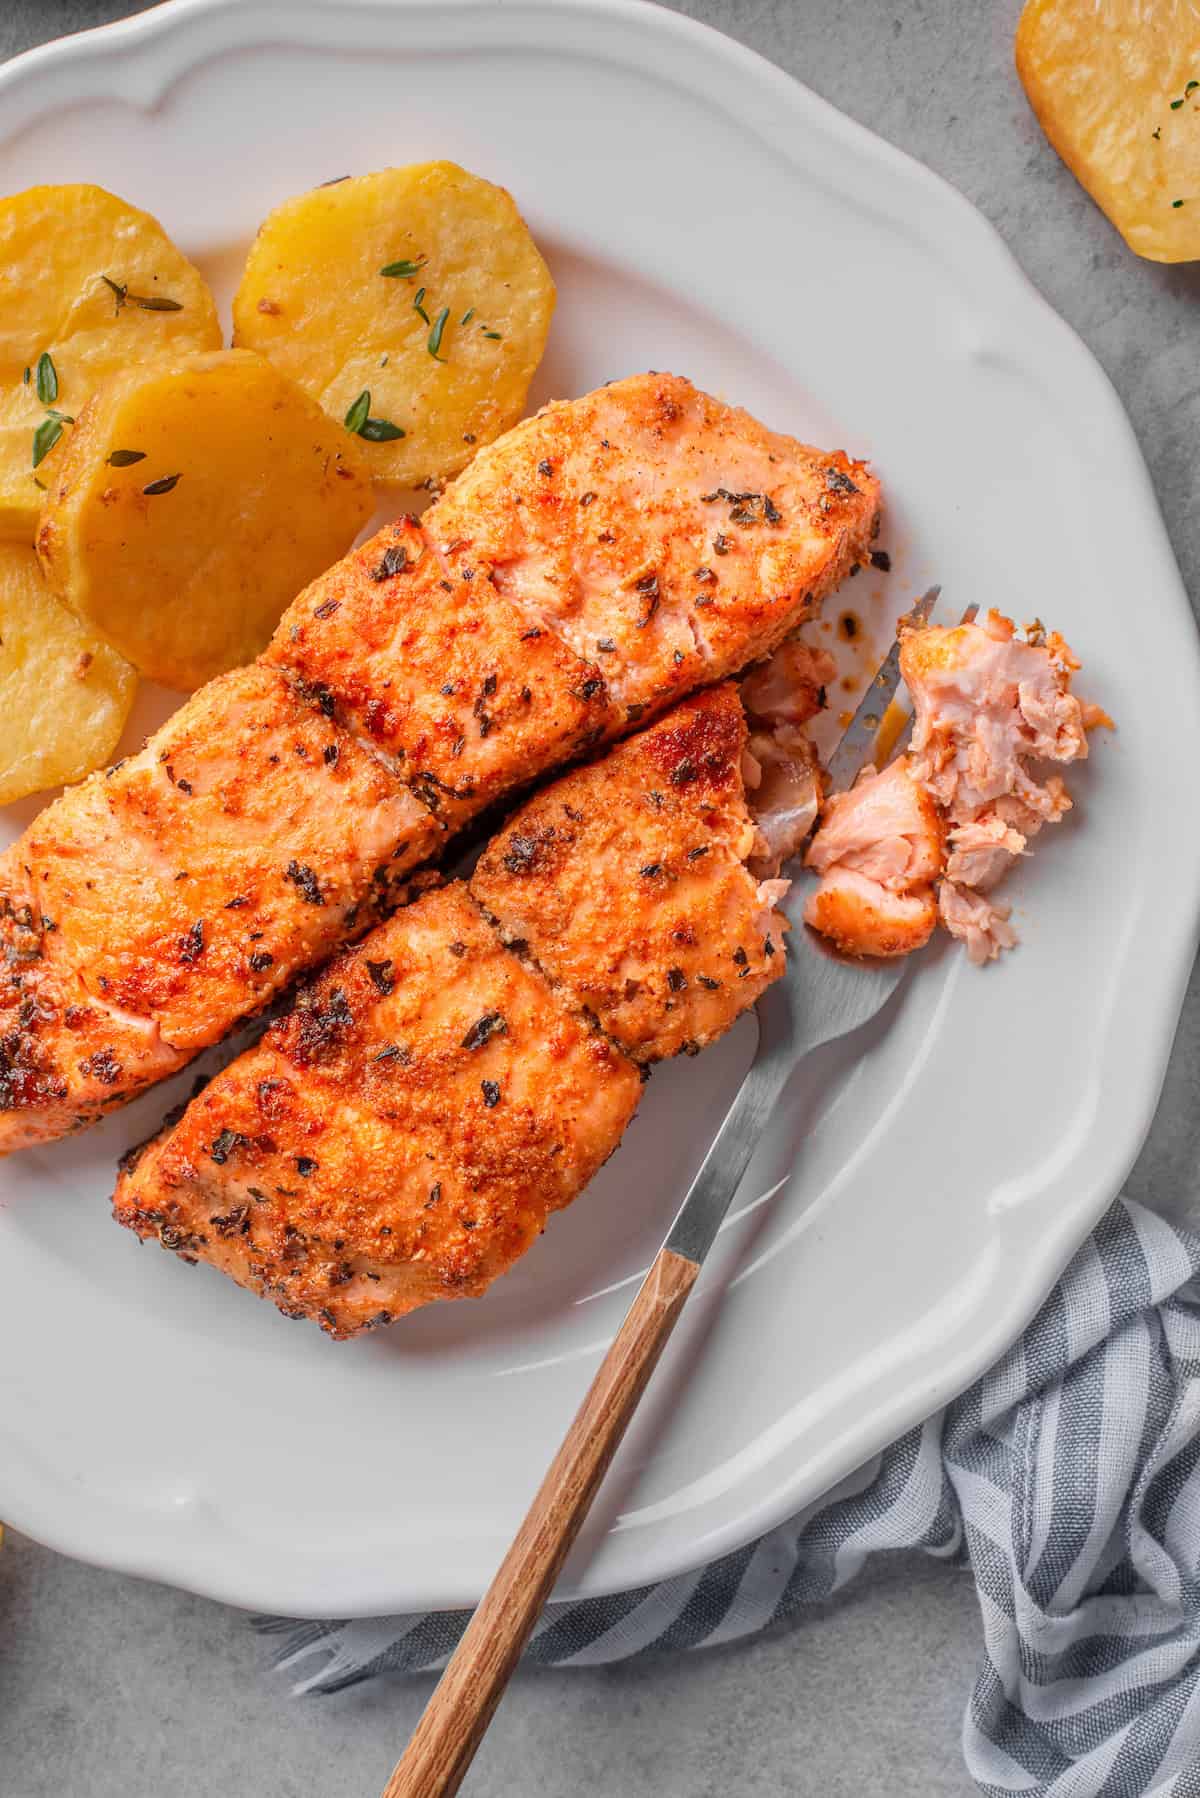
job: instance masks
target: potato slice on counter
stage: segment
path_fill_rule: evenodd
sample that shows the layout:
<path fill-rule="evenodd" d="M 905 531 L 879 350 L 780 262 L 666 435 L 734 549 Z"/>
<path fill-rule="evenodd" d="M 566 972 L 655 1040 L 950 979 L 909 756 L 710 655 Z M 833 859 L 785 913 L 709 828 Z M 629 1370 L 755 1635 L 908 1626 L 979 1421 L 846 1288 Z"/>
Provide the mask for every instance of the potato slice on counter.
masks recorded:
<path fill-rule="evenodd" d="M 137 673 L 125 659 L 75 618 L 46 587 L 32 546 L 0 542 L 0 804 L 55 786 L 75 781 L 111 760 L 131 708 L 137 687 Z"/>
<path fill-rule="evenodd" d="M 213 298 L 200 274 L 150 215 L 92 184 L 37 186 L 0 200 L 0 535 L 32 541 L 42 496 L 37 482 L 46 481 L 70 427 L 63 419 L 76 417 L 99 384 L 131 363 L 168 352 L 219 348 L 222 338 Z"/>
<path fill-rule="evenodd" d="M 104 386 L 83 411 L 54 471 L 37 533 L 37 546 L 49 583 L 75 614 L 104 635 L 145 674 L 172 687 L 188 689 L 253 658 L 265 647 L 283 610 L 301 589 L 345 552 L 373 509 L 371 482 L 360 448 L 313 400 L 271 364 L 248 350 L 203 353 L 129 370 Z"/>
<path fill-rule="evenodd" d="M 546 340 L 556 295 L 552 278 L 509 193 L 450 162 L 431 162 L 345 179 L 288 200 L 267 217 L 251 249 L 234 305 L 234 341 L 262 352 L 318 399 L 330 415 L 363 435 L 375 479 L 400 487 L 445 480 L 466 465 L 476 445 L 490 442 L 519 418 Z"/>
<path fill-rule="evenodd" d="M 1052 145 L 1137 254 L 1156 261 L 1171 262 L 1200 258 L 1200 15 L 1192 0 L 1104 0 L 1027 0 L 1016 35 L 1016 66 L 1034 110 Z"/>

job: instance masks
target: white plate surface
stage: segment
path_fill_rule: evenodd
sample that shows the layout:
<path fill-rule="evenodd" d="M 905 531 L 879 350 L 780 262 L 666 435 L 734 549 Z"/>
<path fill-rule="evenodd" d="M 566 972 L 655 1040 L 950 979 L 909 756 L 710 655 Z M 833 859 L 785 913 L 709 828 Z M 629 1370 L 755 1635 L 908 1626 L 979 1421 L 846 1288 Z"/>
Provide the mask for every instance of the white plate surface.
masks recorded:
<path fill-rule="evenodd" d="M 45 180 L 95 179 L 157 213 L 227 298 L 252 229 L 282 197 L 344 172 L 446 155 L 512 187 L 552 265 L 561 299 L 537 399 L 646 367 L 672 368 L 760 413 L 771 425 L 872 458 L 884 481 L 894 573 L 846 589 L 874 632 L 933 577 L 951 598 L 1052 619 L 1086 658 L 1086 690 L 1121 720 L 1075 785 L 1078 809 L 1013 883 L 1025 946 L 1001 967 L 978 974 L 945 948 L 926 957 L 883 1020 L 809 1064 L 779 1113 L 565 1583 L 575 1594 L 637 1585 L 735 1547 L 804 1504 L 978 1374 L 1016 1333 L 1117 1188 L 1150 1122 L 1195 941 L 1200 839 L 1195 823 L 1193 722 L 1200 708 L 1197 638 L 1145 470 L 1115 396 L 1087 352 L 1030 288 L 989 226 L 951 189 L 741 48 L 670 13 L 614 1 L 177 0 L 133 21 L 32 53 L 0 72 L 0 190 Z M 137 1243 L 108 1220 L 113 1161 L 189 1083 L 175 1082 L 83 1138 L 8 1161 L 0 1172 L 0 1516 L 58 1549 L 245 1604 L 299 1614 L 349 1614 L 474 1600 L 482 1589 L 621 1315 L 750 1052 L 745 1026 L 715 1052 L 657 1073 L 626 1144 L 593 1189 L 482 1302 L 436 1307 L 373 1339 L 337 1346 L 217 1278 Z"/>

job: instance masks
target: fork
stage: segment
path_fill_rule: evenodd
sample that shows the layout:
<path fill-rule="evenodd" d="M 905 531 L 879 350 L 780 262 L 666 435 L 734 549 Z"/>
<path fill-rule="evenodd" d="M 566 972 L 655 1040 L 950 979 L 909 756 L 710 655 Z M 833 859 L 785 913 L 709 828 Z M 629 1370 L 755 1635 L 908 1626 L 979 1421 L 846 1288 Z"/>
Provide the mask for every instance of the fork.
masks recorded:
<path fill-rule="evenodd" d="M 861 1027 L 881 1009 L 902 979 L 905 963 L 841 959 L 808 931 L 786 959 L 785 971 L 757 1003 L 758 1045 L 750 1068 L 493 1581 L 453 1653 L 408 1745 L 383 1792 L 383 1798 L 439 1798 L 457 1792 L 701 1269 L 772 1111 L 797 1065 L 814 1050 Z M 934 586 L 910 610 L 829 763 L 830 782 L 840 790 L 873 759 L 880 726 L 899 684 L 900 630 L 927 624 L 940 590 Z M 906 744 L 911 722 L 895 740 L 898 753 Z"/>

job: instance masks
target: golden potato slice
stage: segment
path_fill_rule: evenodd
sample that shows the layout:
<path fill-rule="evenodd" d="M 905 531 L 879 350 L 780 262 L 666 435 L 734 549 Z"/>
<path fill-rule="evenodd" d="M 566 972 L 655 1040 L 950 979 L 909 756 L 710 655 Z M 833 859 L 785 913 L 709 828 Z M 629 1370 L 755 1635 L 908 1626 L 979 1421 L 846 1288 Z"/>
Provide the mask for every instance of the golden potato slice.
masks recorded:
<path fill-rule="evenodd" d="M 61 451 L 45 445 L 71 428 L 49 417 L 50 408 L 73 418 L 102 381 L 134 362 L 167 352 L 219 348 L 222 339 L 213 299 L 202 277 L 151 216 L 97 186 L 74 184 L 34 187 L 0 200 L 0 534 L 31 542 L 41 501 L 40 487 Z M 49 456 L 34 473 L 35 433 L 44 426 L 38 445 Z"/>
<path fill-rule="evenodd" d="M 466 466 L 476 445 L 491 441 L 518 419 L 544 347 L 556 295 L 551 277 L 509 193 L 450 162 L 432 162 L 345 179 L 286 201 L 264 223 L 251 249 L 234 304 L 234 342 L 261 351 L 310 392 L 333 417 L 363 431 L 374 478 L 405 487 L 445 479 Z"/>
<path fill-rule="evenodd" d="M 1200 14 L 1191 0 L 1103 0 L 1027 0 L 1016 35 L 1016 63 L 1029 100 L 1051 144 L 1136 253 L 1151 260 L 1170 262 L 1200 258 Z"/>
<path fill-rule="evenodd" d="M 0 542 L 0 803 L 6 803 L 44 789 L 78 780 L 111 759 L 131 708 L 137 685 L 136 671 L 125 659 L 78 621 L 46 587 L 32 546 Z"/>
<path fill-rule="evenodd" d="M 100 389 L 84 410 L 56 466 L 38 529 L 37 546 L 50 585 L 80 618 L 94 626 L 146 675 L 186 690 L 254 657 L 265 647 L 283 610 L 302 588 L 345 552 L 374 507 L 370 479 L 358 444 L 277 368 L 249 350 L 232 350 L 198 354 L 129 370 Z"/>

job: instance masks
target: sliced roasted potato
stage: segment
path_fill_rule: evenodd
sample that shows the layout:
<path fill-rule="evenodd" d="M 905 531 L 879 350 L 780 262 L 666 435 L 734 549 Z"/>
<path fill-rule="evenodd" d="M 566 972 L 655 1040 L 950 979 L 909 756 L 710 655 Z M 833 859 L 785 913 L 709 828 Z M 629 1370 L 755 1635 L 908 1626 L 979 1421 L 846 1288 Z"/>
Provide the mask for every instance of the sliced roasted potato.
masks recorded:
<path fill-rule="evenodd" d="M 79 617 L 97 629 L 145 674 L 170 686 L 188 689 L 260 653 L 285 607 L 307 583 L 345 552 L 374 507 L 370 479 L 358 444 L 277 368 L 250 351 L 232 350 L 199 354 L 131 369 L 103 386 L 84 409 L 55 469 L 36 536 L 38 552 L 51 587 Z"/>
<path fill-rule="evenodd" d="M 1200 258 L 1200 16 L 1192 0 L 1104 0 L 1027 0 L 1016 34 L 1016 66 L 1034 110 L 1052 145 L 1137 254 L 1168 263 Z"/>
<path fill-rule="evenodd" d="M 138 686 L 136 671 L 124 658 L 76 619 L 46 587 L 32 546 L 0 542 L 0 803 L 6 803 L 47 788 L 74 781 L 110 761 L 125 724 Z"/>
<path fill-rule="evenodd" d="M 132 362 L 167 352 L 218 348 L 222 339 L 213 299 L 202 277 L 151 216 L 97 186 L 76 184 L 34 187 L 0 200 L 0 534 L 31 542 L 42 497 L 39 487 L 61 452 L 50 440 L 64 440 L 71 427 L 50 417 L 51 410 L 76 418 L 97 385 Z"/>
<path fill-rule="evenodd" d="M 477 444 L 488 443 L 518 419 L 545 344 L 556 295 L 551 277 L 509 193 L 450 162 L 433 162 L 345 179 L 288 200 L 267 218 L 253 244 L 234 304 L 234 342 L 260 351 L 313 394 L 334 418 L 362 431 L 375 479 L 406 486 L 445 479 L 466 466 Z"/>

